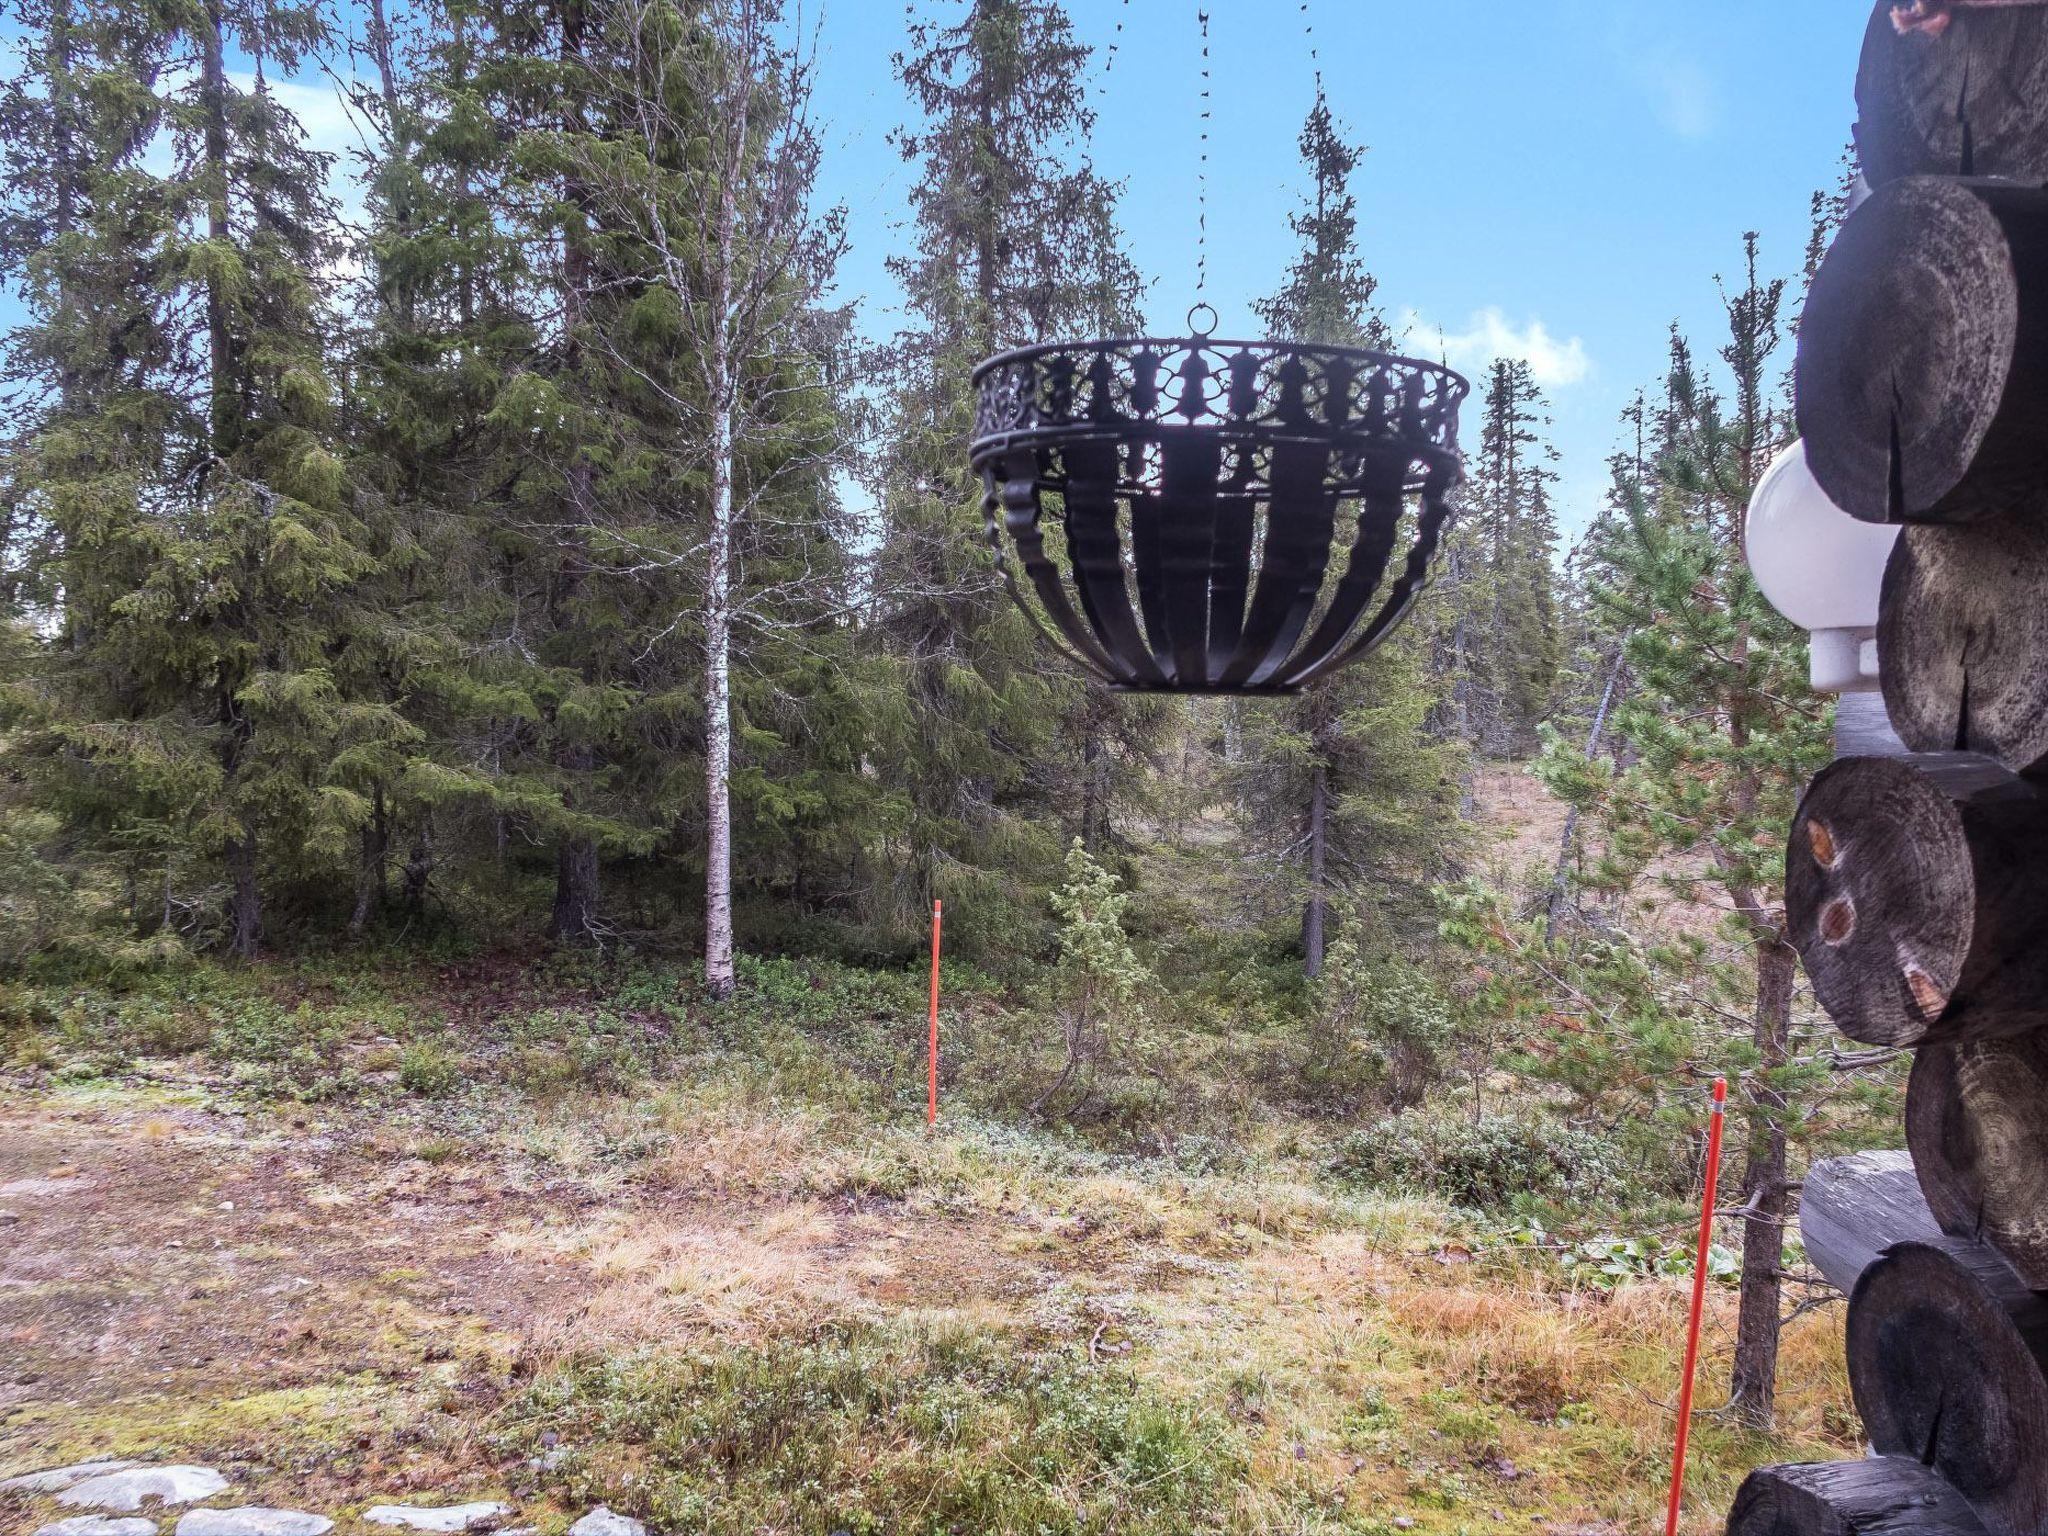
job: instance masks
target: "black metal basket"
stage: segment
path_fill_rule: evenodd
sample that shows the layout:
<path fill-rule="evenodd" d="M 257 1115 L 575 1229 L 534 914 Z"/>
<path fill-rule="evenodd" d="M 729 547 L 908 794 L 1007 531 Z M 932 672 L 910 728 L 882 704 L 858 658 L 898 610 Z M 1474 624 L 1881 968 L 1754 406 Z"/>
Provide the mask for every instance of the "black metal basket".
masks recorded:
<path fill-rule="evenodd" d="M 1279 694 L 1292 692 L 1371 650 L 1394 628 L 1422 587 L 1451 516 L 1450 493 L 1462 478 L 1456 418 L 1470 385 L 1445 367 L 1357 348 L 1201 339 L 1133 339 L 1047 345 L 1001 353 L 976 369 L 979 403 L 971 462 L 983 474 L 988 533 L 1016 600 L 1073 661 L 1119 688 L 1152 692 Z M 1339 528 L 1354 507 L 1357 521 L 1342 574 L 1332 572 Z M 1018 588 L 1005 547 L 1012 544 L 1036 603 Z"/>

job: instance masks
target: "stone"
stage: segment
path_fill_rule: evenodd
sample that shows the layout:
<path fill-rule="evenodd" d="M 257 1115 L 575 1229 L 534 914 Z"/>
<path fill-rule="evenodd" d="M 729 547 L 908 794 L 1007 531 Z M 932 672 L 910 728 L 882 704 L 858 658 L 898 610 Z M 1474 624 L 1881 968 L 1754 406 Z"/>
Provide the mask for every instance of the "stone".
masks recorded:
<path fill-rule="evenodd" d="M 64 1518 L 37 1528 L 31 1536 L 155 1536 L 157 1526 L 153 1520 L 133 1516 L 120 1517 L 97 1515 L 84 1515 Z"/>
<path fill-rule="evenodd" d="M 138 1511 L 147 1501 L 157 1500 L 168 1506 L 197 1502 L 226 1490 L 229 1482 L 214 1469 L 193 1465 L 139 1466 L 91 1477 L 66 1488 L 58 1497 L 59 1504 L 120 1511 Z"/>
<path fill-rule="evenodd" d="M 54 1494 L 94 1476 L 125 1470 L 138 1464 L 132 1460 L 106 1458 L 13 1477 L 0 1482 L 0 1490 L 19 1491 L 34 1494 Z"/>
<path fill-rule="evenodd" d="M 373 1506 L 364 1512 L 363 1519 L 374 1524 L 397 1526 L 430 1533 L 452 1533 L 492 1528 L 510 1512 L 510 1506 L 496 1501 L 482 1501 L 456 1505 L 436 1507 L 386 1505 Z"/>
<path fill-rule="evenodd" d="M 254 1506 L 227 1509 L 193 1510 L 180 1517 L 174 1536 L 324 1536 L 333 1529 L 334 1521 L 324 1516 L 296 1511 Z"/>
<path fill-rule="evenodd" d="M 647 1526 L 641 1521 L 620 1515 L 601 1505 L 585 1515 L 570 1527 L 569 1536 L 647 1536 Z"/>
<path fill-rule="evenodd" d="M 50 1177 L 30 1177 L 11 1180 L 0 1184 L 0 1198 L 32 1205 L 45 1198 L 66 1195 L 90 1187 L 74 1177 L 75 1171 L 56 1170 Z"/>

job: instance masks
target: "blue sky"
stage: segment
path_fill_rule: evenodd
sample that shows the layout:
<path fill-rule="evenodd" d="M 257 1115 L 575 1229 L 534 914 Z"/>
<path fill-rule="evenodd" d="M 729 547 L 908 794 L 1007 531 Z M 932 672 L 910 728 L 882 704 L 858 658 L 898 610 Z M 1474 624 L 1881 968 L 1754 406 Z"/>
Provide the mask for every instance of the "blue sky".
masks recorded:
<path fill-rule="evenodd" d="M 1389 318 L 1410 326 L 1410 348 L 1476 372 L 1499 352 L 1529 356 L 1552 399 L 1568 534 L 1598 509 L 1622 406 L 1662 374 L 1666 328 L 1677 319 L 1707 353 L 1718 341 L 1717 273 L 1737 273 L 1742 230 L 1760 230 L 1768 271 L 1794 275 L 1803 259 L 1811 191 L 1832 181 L 1851 127 L 1855 62 L 1868 8 L 1859 0 L 1309 0 L 1329 97 L 1348 135 L 1371 148 L 1356 177 L 1364 250 Z M 1097 167 L 1128 184 L 1122 218 L 1137 265 L 1153 280 L 1146 307 L 1154 328 L 1177 332 L 1194 297 L 1198 0 L 1067 0 L 1080 38 L 1098 48 L 1090 76 Z M 1252 301 L 1275 287 L 1294 249 L 1287 222 L 1303 183 L 1294 141 L 1315 89 L 1299 0 L 1202 0 L 1210 7 L 1214 76 L 1209 297 L 1229 334 L 1253 333 Z M 888 252 L 908 240 L 905 197 L 914 176 L 887 141 L 907 109 L 891 61 L 906 39 L 906 0 L 822 0 L 801 0 L 820 37 L 819 109 L 827 146 L 823 196 L 848 208 L 852 246 L 840 283 L 872 336 L 895 329 L 898 296 L 883 267 Z M 361 144 L 329 81 L 311 70 L 281 87 L 319 147 L 344 152 Z M 913 0 L 927 14 L 959 15 L 967 0 Z M 1124 41 L 1106 78 L 1102 60 L 1121 17 Z"/>
<path fill-rule="evenodd" d="M 1371 146 L 1356 178 L 1364 251 L 1390 319 L 1412 318 L 1414 348 L 1435 355 L 1441 331 L 1455 363 L 1473 371 L 1500 350 L 1531 356 L 1552 397 L 1570 532 L 1599 506 L 1620 411 L 1636 389 L 1661 378 L 1667 326 L 1677 319 L 1707 352 L 1720 320 L 1715 275 L 1739 271 L 1741 232 L 1759 230 L 1769 271 L 1794 276 L 1804 259 L 1810 193 L 1831 183 L 1854 116 L 1853 78 L 1868 5 L 1847 0 L 1310 0 L 1329 98 L 1350 137 Z M 1194 291 L 1198 34 L 1195 0 L 1069 0 L 1079 36 L 1096 45 L 1097 166 L 1128 183 L 1123 222 L 1140 269 L 1154 279 L 1147 306 L 1152 326 L 1178 332 Z M 1294 248 L 1286 220 L 1302 185 L 1294 141 L 1315 89 L 1297 0 L 1210 0 L 1214 73 L 1209 294 L 1228 334 L 1253 332 L 1252 301 L 1275 286 Z M 913 175 L 885 141 L 904 109 L 889 59 L 905 37 L 903 0 L 825 0 L 820 107 L 828 123 L 827 194 L 849 207 L 854 245 L 841 277 L 874 331 L 887 331 L 896 296 L 881 263 L 905 239 L 904 198 Z M 1124 40 L 1104 91 L 1100 60 L 1122 15 Z"/>

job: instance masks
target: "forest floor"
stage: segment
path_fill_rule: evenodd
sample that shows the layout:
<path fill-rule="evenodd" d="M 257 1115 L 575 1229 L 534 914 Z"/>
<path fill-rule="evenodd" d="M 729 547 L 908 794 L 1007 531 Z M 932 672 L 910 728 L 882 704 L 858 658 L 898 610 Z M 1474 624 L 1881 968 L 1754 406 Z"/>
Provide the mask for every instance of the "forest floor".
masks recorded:
<path fill-rule="evenodd" d="M 1 1097 L 0 1473 L 113 1454 L 217 1465 L 236 1483 L 233 1500 L 349 1515 L 370 1504 L 503 1497 L 544 1532 L 600 1499 L 678 1532 L 1154 1530 L 1119 1511 L 1179 1509 L 1160 1529 L 1435 1531 L 1649 1530 L 1663 1485 L 1684 1294 L 1675 1281 L 1586 1286 L 1426 1203 L 1343 1200 L 1307 1184 L 1089 1166 L 980 1129 L 859 1128 L 673 1088 L 625 1099 L 416 1113 L 244 1108 L 172 1066 L 147 1076 Z M 1853 1453 L 1836 1322 L 1816 1315 L 1789 1338 L 1783 1438 L 1770 1441 L 1703 1420 L 1691 1529 L 1715 1529 L 1739 1471 L 1766 1458 Z M 1731 1307 L 1717 1296 L 1706 1365 L 1708 1402 L 1725 1362 Z"/>
<path fill-rule="evenodd" d="M 238 972 L 199 971 L 166 990 L 0 995 L 0 1478 L 104 1456 L 216 1466 L 233 1486 L 207 1503 L 320 1511 L 355 1536 L 370 1505 L 502 1500 L 510 1525 L 554 1536 L 600 1501 L 674 1536 L 1217 1532 L 1636 1533 L 1661 1520 L 1686 1293 L 1682 1279 L 1601 1275 L 1519 1221 L 1355 1186 L 1331 1176 L 1325 1129 L 1259 1118 L 1228 1157 L 1190 1137 L 1155 1154 L 1106 1153 L 988 1106 L 959 1108 L 928 1132 L 902 1043 L 923 1021 L 840 975 L 780 973 L 778 998 L 729 1025 L 668 1004 L 675 976 L 563 974 L 505 959 L 400 971 L 332 960 Z M 1835 1308 L 1804 1315 L 1787 1333 L 1779 1433 L 1758 1436 L 1706 1412 L 1698 1423 L 1687 1530 L 1718 1530 L 1737 1481 L 1757 1463 L 1857 1454 Z M 1701 1399 L 1719 1402 L 1733 1336 L 1733 1291 L 1713 1287 Z M 0 1491 L 0 1532 L 29 1531 L 67 1511 L 43 1494 Z M 997 1048 L 998 1029 L 966 1017 L 957 1071 Z"/>

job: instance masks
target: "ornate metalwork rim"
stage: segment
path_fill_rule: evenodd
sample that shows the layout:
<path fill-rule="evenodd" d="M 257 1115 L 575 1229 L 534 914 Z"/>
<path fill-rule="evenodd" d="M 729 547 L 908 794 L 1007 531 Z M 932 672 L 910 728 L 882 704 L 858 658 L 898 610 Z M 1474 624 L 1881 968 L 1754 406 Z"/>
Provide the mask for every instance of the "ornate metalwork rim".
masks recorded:
<path fill-rule="evenodd" d="M 1462 477 L 1456 422 L 1471 385 L 1446 366 L 1363 348 L 1196 337 L 1055 342 L 1010 350 L 981 363 L 972 462 L 983 473 L 988 534 L 1006 585 L 1047 638 L 1077 664 L 1121 689 L 1196 693 L 1287 694 L 1373 649 L 1413 604 L 1451 515 L 1449 494 Z M 1357 503 L 1357 527 L 1343 576 L 1324 591 L 1340 543 L 1337 507 Z M 1389 570 L 1411 498 L 1419 500 L 1406 556 L 1376 613 L 1366 616 Z M 1045 548 L 1043 520 L 1067 523 L 1067 570 Z M 1005 544 L 1012 544 L 1040 606 L 1023 598 Z M 1057 518 L 1041 506 L 1046 491 L 1064 498 Z M 1254 569 L 1254 516 L 1266 530 Z"/>
<path fill-rule="evenodd" d="M 980 404 L 970 454 L 974 464 L 1049 433 L 1067 442 L 1088 427 L 1109 438 L 1123 437 L 1139 426 L 1231 429 L 1263 442 L 1301 441 L 1386 450 L 1403 447 L 1422 460 L 1457 459 L 1456 428 L 1458 409 L 1470 395 L 1470 383 L 1446 365 L 1372 349 L 1307 343 L 1195 338 L 1137 337 L 1049 343 L 1011 349 L 984 360 L 972 373 Z M 1243 359 L 1284 368 L 1291 361 L 1340 371 L 1347 385 L 1383 376 L 1390 384 L 1421 385 L 1419 401 L 1406 422 L 1354 411 L 1347 392 L 1347 411 L 1341 419 L 1276 421 L 1232 399 L 1228 382 L 1192 409 L 1182 368 L 1164 367 L 1175 360 L 1212 357 L 1227 363 Z M 1182 393 L 1169 401 L 1168 390 L 1155 380 L 1156 398 L 1133 400 L 1137 412 L 1077 417 L 1062 410 L 1051 419 L 998 426 L 990 420 L 991 384 L 1004 371 L 1051 360 L 1088 357 L 1135 362 L 1150 355 L 1162 380 L 1182 379 Z M 1222 379 L 1230 370 L 1204 362 L 1203 381 Z M 1325 396 L 1303 404 L 1324 404 Z M 1232 409 L 1216 410 L 1218 400 Z"/>

